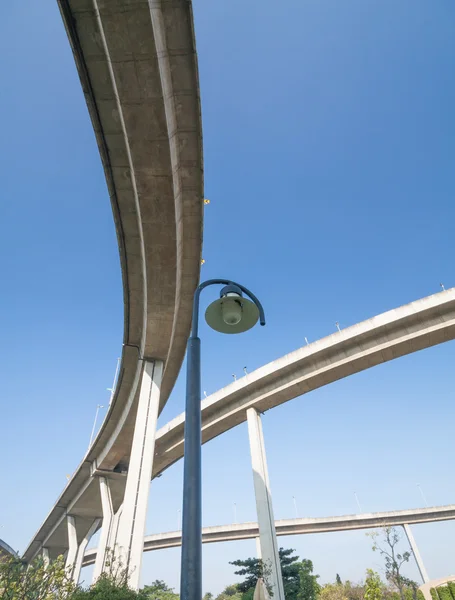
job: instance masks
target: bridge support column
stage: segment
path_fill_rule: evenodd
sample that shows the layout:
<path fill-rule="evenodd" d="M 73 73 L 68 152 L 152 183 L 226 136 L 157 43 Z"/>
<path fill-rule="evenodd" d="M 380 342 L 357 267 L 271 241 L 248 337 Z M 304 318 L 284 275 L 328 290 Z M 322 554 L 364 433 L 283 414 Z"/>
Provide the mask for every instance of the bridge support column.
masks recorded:
<path fill-rule="evenodd" d="M 47 547 L 42 547 L 42 555 L 44 567 L 46 568 L 48 567 L 50 563 L 49 550 Z"/>
<path fill-rule="evenodd" d="M 427 583 L 430 581 L 425 567 L 419 551 L 414 537 L 410 527 L 408 524 L 404 524 L 403 527 L 407 537 L 409 544 L 411 548 L 419 571 L 422 579 L 423 583 Z"/>
<path fill-rule="evenodd" d="M 108 547 L 114 549 L 116 548 L 117 544 L 117 540 L 119 524 L 123 508 L 123 503 L 118 509 L 112 519 L 110 531 L 109 536 Z"/>
<path fill-rule="evenodd" d="M 68 541 L 68 550 L 66 558 L 65 568 L 69 571 L 71 576 L 72 576 L 74 569 L 78 548 L 76 527 L 75 520 L 74 516 L 67 515 L 66 521 L 67 519 Z"/>
<path fill-rule="evenodd" d="M 255 540 L 256 546 L 256 550 L 257 558 L 260 559 L 262 558 L 261 547 L 260 537 L 256 537 Z"/>
<path fill-rule="evenodd" d="M 260 555 L 268 572 L 266 576 L 267 581 L 271 586 L 274 600 L 285 600 L 275 525 L 266 457 L 261 418 L 256 408 L 248 408 L 247 413 L 248 426 L 255 494 L 259 529 L 260 549 Z"/>
<path fill-rule="evenodd" d="M 92 582 L 95 583 L 103 571 L 106 559 L 106 555 L 109 545 L 109 540 L 113 518 L 113 509 L 111 493 L 109 481 L 106 477 L 99 477 L 100 492 L 102 508 L 102 526 L 92 578 Z"/>
<path fill-rule="evenodd" d="M 76 558 L 73 569 L 72 578 L 75 584 L 78 584 L 80 577 L 83 559 L 87 546 L 90 540 L 99 527 L 102 519 L 98 518 L 93 521 L 93 522 L 90 528 L 80 544 L 78 548 Z"/>
<path fill-rule="evenodd" d="M 127 569 L 129 576 L 129 586 L 138 590 L 140 578 L 147 510 L 154 455 L 155 440 L 163 365 L 162 361 L 145 361 L 142 378 L 134 433 L 122 512 L 119 524 L 116 557 L 121 560 L 122 568 Z"/>

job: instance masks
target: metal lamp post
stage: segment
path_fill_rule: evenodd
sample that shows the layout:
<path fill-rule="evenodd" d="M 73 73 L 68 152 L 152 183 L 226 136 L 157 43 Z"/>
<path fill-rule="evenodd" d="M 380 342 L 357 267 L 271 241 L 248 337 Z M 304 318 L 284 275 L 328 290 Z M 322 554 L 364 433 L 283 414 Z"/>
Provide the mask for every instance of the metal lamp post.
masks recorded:
<path fill-rule="evenodd" d="M 202 521 L 201 498 L 201 381 L 200 340 L 198 336 L 199 310 L 200 291 L 211 285 L 224 285 L 219 298 L 207 308 L 205 316 L 208 325 L 218 332 L 232 334 L 244 332 L 251 328 L 260 320 L 260 325 L 266 325 L 263 307 L 255 295 L 242 285 L 223 279 L 214 279 L 201 283 L 195 291 L 193 303 L 192 328 L 187 349 L 187 376 L 184 439 L 184 482 L 183 487 L 181 577 L 180 594 L 181 600 L 202 600 Z M 250 298 L 245 298 L 243 294 Z"/>

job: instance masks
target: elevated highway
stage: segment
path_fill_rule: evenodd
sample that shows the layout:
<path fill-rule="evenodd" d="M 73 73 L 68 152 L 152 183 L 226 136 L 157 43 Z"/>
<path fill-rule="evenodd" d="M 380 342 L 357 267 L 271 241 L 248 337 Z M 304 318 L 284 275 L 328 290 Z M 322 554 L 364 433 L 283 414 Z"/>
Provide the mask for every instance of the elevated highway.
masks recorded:
<path fill-rule="evenodd" d="M 183 457 L 184 414 L 176 418 L 147 440 L 151 450 L 146 469 L 133 460 L 139 409 L 152 414 L 150 431 L 169 396 L 182 363 L 190 325 L 192 297 L 199 278 L 202 235 L 203 188 L 202 143 L 199 88 L 191 3 L 187 0 L 58 0 L 91 118 L 107 182 L 118 239 L 124 298 L 124 339 L 118 383 L 112 403 L 95 440 L 23 555 L 29 562 L 44 548 L 51 558 L 67 551 L 69 564 L 76 562 L 86 538 L 96 531 L 109 503 L 109 525 L 128 493 L 128 486 L 141 487 L 141 524 L 145 523 L 144 511 L 149 491 L 142 485 Z M 451 289 L 390 311 L 292 352 L 220 390 L 202 402 L 203 436 L 204 443 L 246 420 L 248 409 L 262 412 L 332 382 L 384 362 L 455 338 L 455 291 Z M 121 524 L 139 522 L 123 512 Z M 107 503 L 102 482 L 109 487 Z M 130 534 L 142 543 L 143 535 Z"/>
<path fill-rule="evenodd" d="M 316 533 L 344 531 L 406 525 L 441 521 L 455 519 L 455 505 L 448 505 L 435 507 L 340 516 L 315 518 L 300 518 L 274 521 L 277 536 L 292 535 L 300 535 Z M 258 522 L 233 524 L 203 528 L 202 543 L 214 543 L 257 538 L 259 534 Z M 181 531 L 169 532 L 149 535 L 144 538 L 144 552 L 176 547 L 181 545 Z M 97 548 L 87 550 L 84 557 L 83 566 L 94 564 Z"/>
<path fill-rule="evenodd" d="M 455 287 L 384 313 L 335 333 L 292 352 L 256 370 L 216 392 L 202 401 L 202 439 L 204 443 L 247 420 L 247 410 L 252 407 L 261 413 L 311 391 L 369 368 L 417 351 L 451 340 L 455 339 Z M 171 421 L 157 432 L 156 451 L 153 472 L 155 476 L 183 457 L 184 412 Z"/>
<path fill-rule="evenodd" d="M 191 319 L 192 297 L 199 278 L 202 236 L 203 182 L 202 141 L 199 88 L 191 3 L 186 0 L 165 1 L 131 0 L 58 0 L 93 126 L 104 170 L 116 228 L 123 282 L 124 314 L 124 339 L 118 382 L 112 403 L 96 438 L 55 505 L 35 535 L 24 555 L 26 560 L 32 559 L 46 543 L 50 559 L 69 548 L 71 538 L 64 520 L 79 499 L 82 507 L 73 514 L 78 544 L 91 528 L 101 506 L 99 486 L 92 476 L 95 467 L 98 472 L 128 471 L 141 382 L 145 364 L 151 361 L 162 365 L 158 411 L 162 411 L 182 364 Z M 113 501 L 116 508 L 122 502 L 126 478 L 121 476 L 112 485 Z"/>
<path fill-rule="evenodd" d="M 382 314 L 303 347 L 266 365 L 210 396 L 202 402 L 202 431 L 204 443 L 246 420 L 246 411 L 252 407 L 262 412 L 324 385 L 393 359 L 455 338 L 455 289 L 450 289 Z M 87 464 L 79 479 L 73 478 L 52 510 L 45 525 L 47 540 L 40 530 L 28 547 L 24 557 L 29 561 L 44 543 L 52 547 L 55 554 L 65 551 L 68 545 L 64 519 L 66 513 L 75 514 L 77 519 L 87 519 L 102 515 L 100 492 L 97 486 L 92 484 L 94 478 L 102 472 L 94 465 Z M 158 475 L 183 456 L 183 435 L 184 415 L 180 415 L 157 432 L 152 476 Z M 124 473 L 110 473 L 115 508 L 120 506 L 125 479 Z"/>

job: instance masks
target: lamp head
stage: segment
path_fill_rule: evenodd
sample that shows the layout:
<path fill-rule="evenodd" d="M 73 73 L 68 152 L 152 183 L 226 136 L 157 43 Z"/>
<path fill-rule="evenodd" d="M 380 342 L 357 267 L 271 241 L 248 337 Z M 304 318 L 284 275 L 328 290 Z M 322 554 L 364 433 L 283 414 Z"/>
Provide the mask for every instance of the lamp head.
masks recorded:
<path fill-rule="evenodd" d="M 231 334 L 240 333 L 248 330 L 256 324 L 259 318 L 259 311 L 255 303 L 250 300 L 243 297 L 241 289 L 235 285 L 231 284 L 224 287 L 220 293 L 220 298 L 209 305 L 206 311 L 205 316 L 207 324 L 213 329 L 219 332 Z"/>

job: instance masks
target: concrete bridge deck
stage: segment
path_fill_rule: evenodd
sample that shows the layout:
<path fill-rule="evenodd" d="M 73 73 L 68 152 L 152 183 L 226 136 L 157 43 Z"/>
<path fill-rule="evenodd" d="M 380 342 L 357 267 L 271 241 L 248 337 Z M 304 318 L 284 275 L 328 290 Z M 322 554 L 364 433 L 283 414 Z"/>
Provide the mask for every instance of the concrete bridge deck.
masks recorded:
<path fill-rule="evenodd" d="M 164 361 L 164 372 L 161 386 L 160 409 L 164 406 L 176 380 L 184 355 L 191 319 L 193 293 L 199 278 L 202 238 L 203 210 L 203 174 L 201 122 L 198 75 L 191 2 L 187 0 L 162 1 L 134 0 L 57 0 L 72 49 L 103 165 L 117 233 L 123 284 L 124 310 L 124 338 L 118 382 L 113 400 L 96 438 L 55 505 L 35 535 L 24 555 L 28 561 L 38 552 L 42 541 L 50 538 L 51 556 L 68 545 L 67 535 L 61 528 L 62 517 L 81 493 L 87 502 L 83 516 L 78 514 L 78 531 L 83 537 L 89 528 L 91 514 L 98 511 L 99 493 L 90 499 L 84 492 L 91 477 L 92 464 L 105 471 L 128 467 L 138 399 L 138 387 L 145 359 L 158 359 Z M 122 493 L 121 484 L 115 492 L 117 501 Z"/>
<path fill-rule="evenodd" d="M 246 420 L 246 410 L 251 407 L 264 411 L 324 385 L 395 358 L 454 339 L 455 335 L 455 289 L 450 289 L 387 312 L 303 347 L 257 370 L 224 388 L 202 401 L 202 434 L 204 443 Z M 118 473 L 102 471 L 86 460 L 62 496 L 52 510 L 44 529 L 39 531 L 24 555 L 28 561 L 44 543 L 53 548 L 56 554 L 66 550 L 68 542 L 64 516 L 71 512 L 85 527 L 93 519 L 102 516 L 101 500 L 95 474 L 108 474 L 112 479 L 114 509 L 120 505 L 125 483 L 125 476 Z M 183 457 L 183 435 L 184 413 L 157 431 L 153 472 L 154 477 Z"/>
<path fill-rule="evenodd" d="M 293 535 L 375 528 L 442 521 L 455 519 L 455 504 L 435 507 L 340 516 L 315 518 L 300 518 L 275 521 L 276 532 L 278 536 Z M 213 543 L 255 538 L 259 536 L 259 528 L 256 522 L 233 524 L 203 528 L 202 543 Z M 181 531 L 171 532 L 149 535 L 144 538 L 144 552 L 180 546 L 181 542 Z M 84 566 L 92 564 L 95 560 L 96 554 L 96 547 L 86 551 L 83 562 Z"/>

